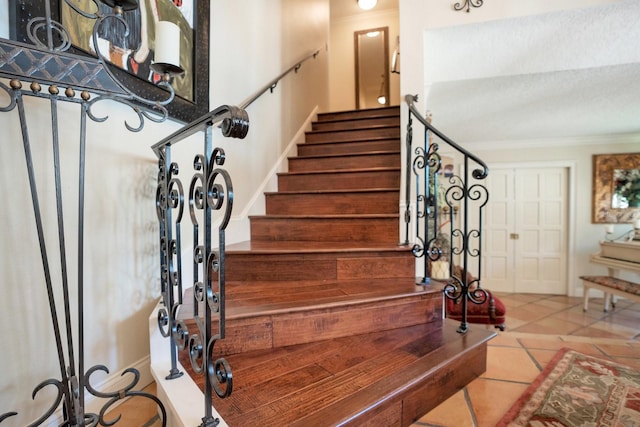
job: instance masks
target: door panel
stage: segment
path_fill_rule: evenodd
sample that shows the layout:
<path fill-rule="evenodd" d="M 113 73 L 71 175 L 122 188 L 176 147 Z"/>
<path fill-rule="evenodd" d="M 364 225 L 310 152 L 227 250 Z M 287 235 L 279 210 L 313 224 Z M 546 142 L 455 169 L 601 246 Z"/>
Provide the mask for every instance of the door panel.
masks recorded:
<path fill-rule="evenodd" d="M 485 245 L 483 249 L 483 286 L 491 290 L 507 292 L 567 294 L 566 264 L 567 254 L 567 201 L 568 177 L 567 169 L 559 167 L 544 168 L 492 169 L 489 175 L 487 185 L 490 195 L 486 218 L 483 227 Z"/>

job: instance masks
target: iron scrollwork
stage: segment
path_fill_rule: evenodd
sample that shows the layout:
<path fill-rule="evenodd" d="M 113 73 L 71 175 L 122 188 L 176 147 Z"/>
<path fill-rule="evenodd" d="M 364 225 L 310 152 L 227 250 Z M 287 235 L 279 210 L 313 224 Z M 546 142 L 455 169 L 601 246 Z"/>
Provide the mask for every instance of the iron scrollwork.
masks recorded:
<path fill-rule="evenodd" d="M 466 319 L 467 301 L 478 304 L 485 302 L 488 297 L 487 292 L 481 288 L 481 273 L 482 229 L 483 213 L 489 198 L 488 190 L 482 183 L 488 175 L 488 169 L 485 163 L 448 138 L 432 125 L 430 118 L 420 116 L 414 104 L 418 98 L 414 96 L 407 96 L 406 101 L 409 108 L 409 117 L 407 129 L 407 149 L 406 168 L 414 171 L 416 218 L 413 255 L 424 260 L 424 275 L 420 283 L 424 285 L 431 283 L 430 267 L 435 262 L 441 260 L 445 255 L 449 257 L 449 277 L 444 286 L 445 297 L 462 302 L 463 319 L 457 331 L 463 333 L 469 329 Z M 451 147 L 462 157 L 462 168 L 459 174 L 442 174 L 442 158 L 439 144 L 433 141 L 435 136 Z M 413 138 L 413 118 L 417 119 L 424 127 L 424 145 L 415 147 L 412 154 L 410 149 Z M 408 184 L 405 191 L 405 201 L 407 208 L 404 218 L 409 219 L 410 193 Z M 473 278 L 469 273 L 472 262 L 478 274 Z M 470 166 L 471 161 L 480 166 L 472 170 Z M 445 234 L 441 231 L 447 224 L 449 228 Z M 454 268 L 454 259 L 459 264 L 459 268 Z M 408 228 L 405 241 L 409 241 Z M 442 245 L 450 245 L 445 250 Z M 445 239 L 444 243 L 438 239 Z"/>
<path fill-rule="evenodd" d="M 131 390 L 139 380 L 139 372 L 131 368 L 124 371 L 134 375 L 134 380 L 125 388 L 116 392 L 99 392 L 89 384 L 89 375 L 98 370 L 109 372 L 105 366 L 97 365 L 84 372 L 84 356 L 83 339 L 81 331 L 77 353 L 73 341 L 68 270 L 64 238 L 63 191 L 59 142 L 58 102 L 65 102 L 79 104 L 79 137 L 78 206 L 79 247 L 83 246 L 86 127 L 87 119 L 103 123 L 108 117 L 94 114 L 92 108 L 98 101 L 111 100 L 129 106 L 137 115 L 139 123 L 133 126 L 125 121 L 125 127 L 130 131 L 137 132 L 143 129 L 145 118 L 160 123 L 168 117 L 166 107 L 174 98 L 173 88 L 165 80 L 160 84 L 165 90 L 163 99 L 144 99 L 122 85 L 110 70 L 103 55 L 98 49 L 96 58 L 82 57 L 68 52 L 70 45 L 68 32 L 61 24 L 51 19 L 51 6 L 46 0 L 44 17 L 35 17 L 27 22 L 27 35 L 33 46 L 0 38 L 0 77 L 9 79 L 9 86 L 0 80 L 0 88 L 8 97 L 8 103 L 0 107 L 1 113 L 17 110 L 21 128 L 29 186 L 44 273 L 61 379 L 48 379 L 37 385 L 31 394 L 33 399 L 44 388 L 55 387 L 56 392 L 52 403 L 42 416 L 32 422 L 30 426 L 41 425 L 62 406 L 63 425 L 112 425 L 119 421 L 119 417 L 110 421 L 105 419 L 106 411 L 118 400 L 133 396 L 139 396 L 153 400 L 162 411 L 162 426 L 166 425 L 165 410 L 160 400 L 150 394 Z M 64 306 L 61 321 L 58 316 L 59 309 L 53 296 L 54 288 L 53 268 L 47 253 L 47 245 L 39 199 L 24 99 L 25 95 L 48 100 L 50 105 L 56 204 L 59 247 L 61 252 L 60 267 Z M 97 47 L 97 32 L 105 22 L 115 20 L 125 33 L 130 29 L 121 17 L 122 11 L 117 5 L 111 13 L 92 14 L 82 11 L 71 2 L 65 0 L 78 14 L 95 20 L 92 38 Z M 83 270 L 83 254 L 79 251 L 78 260 L 78 330 L 83 331 L 82 297 L 84 287 Z M 110 400 L 98 414 L 85 413 L 85 392 Z M 0 415 L 0 423 L 19 414 L 12 411 Z M 23 89 L 23 80 L 31 81 L 28 87 Z M 66 334 L 66 346 L 62 338 L 63 329 Z M 91 93 L 97 94 L 93 99 Z"/>
<path fill-rule="evenodd" d="M 248 117 L 245 110 L 235 107 L 223 106 L 194 122 L 175 134 L 168 137 L 153 147 L 159 159 L 158 185 L 156 195 L 156 206 L 159 223 L 161 251 L 160 255 L 162 300 L 163 306 L 159 309 L 158 325 L 163 336 L 170 337 L 171 365 L 168 380 L 181 375 L 176 362 L 177 353 L 185 351 L 194 374 L 206 376 L 204 397 L 205 411 L 201 426 L 206 427 L 218 425 L 220 419 L 213 417 L 210 404 L 213 393 L 222 398 L 228 397 L 233 391 L 233 377 L 231 367 L 225 358 L 215 356 L 215 344 L 225 338 L 225 232 L 230 220 L 233 206 L 234 194 L 231 176 L 225 168 L 226 154 L 222 148 L 212 148 L 212 127 L 219 122 L 224 137 L 244 138 L 248 131 Z M 171 159 L 173 150 L 172 146 L 198 130 L 204 130 L 204 152 L 194 155 L 190 180 L 186 194 L 179 176 L 180 168 Z M 181 223 L 186 209 L 192 225 L 192 241 L 191 256 L 193 301 L 183 301 L 182 236 Z M 187 320 L 179 317 L 180 309 L 185 304 L 193 304 L 193 326 L 190 330 Z M 212 320 L 217 324 L 217 331 L 213 331 Z"/>

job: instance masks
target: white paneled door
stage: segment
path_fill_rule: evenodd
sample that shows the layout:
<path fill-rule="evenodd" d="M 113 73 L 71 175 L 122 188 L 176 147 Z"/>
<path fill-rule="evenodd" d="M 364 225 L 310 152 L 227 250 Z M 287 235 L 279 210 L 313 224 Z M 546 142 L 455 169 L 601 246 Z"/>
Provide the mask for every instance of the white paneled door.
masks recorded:
<path fill-rule="evenodd" d="M 568 169 L 561 167 L 501 168 L 491 167 L 487 182 L 489 192 L 489 202 L 484 216 L 483 233 L 483 256 L 482 286 L 489 290 L 507 292 L 556 294 L 567 295 L 567 248 L 568 232 L 567 228 L 568 192 Z"/>

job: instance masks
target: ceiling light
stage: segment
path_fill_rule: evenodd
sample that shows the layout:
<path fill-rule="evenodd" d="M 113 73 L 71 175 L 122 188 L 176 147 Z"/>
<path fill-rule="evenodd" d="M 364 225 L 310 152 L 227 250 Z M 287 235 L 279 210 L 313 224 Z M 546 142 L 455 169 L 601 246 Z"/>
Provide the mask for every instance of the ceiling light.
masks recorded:
<path fill-rule="evenodd" d="M 365 10 L 369 10 L 375 7 L 377 3 L 377 0 L 357 0 L 358 5 L 361 9 Z"/>

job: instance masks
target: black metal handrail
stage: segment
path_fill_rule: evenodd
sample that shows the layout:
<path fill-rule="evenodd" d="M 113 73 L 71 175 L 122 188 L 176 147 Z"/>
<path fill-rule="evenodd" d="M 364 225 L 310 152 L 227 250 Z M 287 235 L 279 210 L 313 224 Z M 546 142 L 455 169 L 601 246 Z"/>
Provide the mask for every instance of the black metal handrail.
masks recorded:
<path fill-rule="evenodd" d="M 309 54 L 304 57 L 278 76 L 272 80 L 259 90 L 253 95 L 248 98 L 239 105 L 241 109 L 245 109 L 248 107 L 265 93 L 269 91 L 273 92 L 279 82 L 286 76 L 292 72 L 297 72 L 301 67 L 303 63 L 312 58 L 315 59 L 318 55 L 320 53 L 320 49 L 316 49 L 316 50 Z"/>
<path fill-rule="evenodd" d="M 480 286 L 483 211 L 488 201 L 489 194 L 482 182 L 488 175 L 488 167 L 482 160 L 449 138 L 433 126 L 428 118 L 422 117 L 415 105 L 418 96 L 408 95 L 404 97 L 409 110 L 406 139 L 405 190 L 405 244 L 409 244 L 409 236 L 412 217 L 411 208 L 411 183 L 415 182 L 415 202 L 416 206 L 414 256 L 424 259 L 424 275 L 420 283 L 429 284 L 431 280 L 431 268 L 435 262 L 449 258 L 448 272 L 449 278 L 443 292 L 448 299 L 461 300 L 463 317 L 458 332 L 468 331 L 467 316 L 467 300 L 480 304 L 488 299 L 488 294 Z M 463 156 L 462 169 L 459 175 L 453 173 L 443 176 L 439 144 L 433 141 L 434 135 L 456 151 L 456 156 Z M 424 144 L 415 148 L 412 153 L 414 116 L 424 127 Z M 468 274 L 472 269 L 470 263 L 472 259 L 477 260 L 474 277 Z M 454 257 L 457 257 L 461 270 L 454 268 Z M 448 224 L 448 233 L 444 233 L 440 230 Z M 440 185 L 439 179 L 446 179 L 446 185 Z M 471 171 L 470 163 L 475 163 L 475 168 Z M 477 209 L 477 215 L 471 215 L 473 209 Z M 412 171 L 415 177 L 412 181 Z"/>

